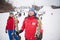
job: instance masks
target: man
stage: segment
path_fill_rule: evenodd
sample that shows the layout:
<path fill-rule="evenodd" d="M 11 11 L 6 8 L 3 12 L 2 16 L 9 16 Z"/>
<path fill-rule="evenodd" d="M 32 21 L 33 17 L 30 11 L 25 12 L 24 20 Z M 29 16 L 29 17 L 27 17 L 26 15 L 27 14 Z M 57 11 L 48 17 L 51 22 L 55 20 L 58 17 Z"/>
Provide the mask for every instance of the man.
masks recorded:
<path fill-rule="evenodd" d="M 15 14 L 14 18 L 15 22 L 15 26 L 16 26 L 15 30 L 18 32 L 19 32 L 18 28 L 18 24 L 19 22 L 17 14 Z M 18 40 L 21 40 L 21 36 L 18 35 Z"/>
<path fill-rule="evenodd" d="M 35 34 L 36 36 L 36 40 L 42 40 L 43 33 L 42 24 L 41 20 L 43 20 L 39 17 L 38 23 L 38 27 L 36 29 L 36 34 Z"/>
<path fill-rule="evenodd" d="M 9 39 L 11 40 L 15 40 L 13 39 L 17 40 L 18 40 L 18 36 L 16 35 L 12 35 L 15 34 L 16 30 L 15 32 L 15 26 L 14 15 L 15 14 L 11 13 L 9 15 L 9 19 L 8 17 L 6 28 L 5 30 L 6 34 L 8 30 Z M 13 37 L 14 37 L 15 38 L 13 38 Z"/>
<path fill-rule="evenodd" d="M 32 9 L 30 9 L 28 13 L 28 17 L 25 18 L 23 22 L 23 24 L 20 31 L 15 33 L 17 33 L 18 36 L 18 34 L 23 32 L 25 28 L 25 40 L 36 40 L 35 34 L 37 25 L 38 25 L 38 17 L 37 19 L 36 14 L 34 10 Z"/>

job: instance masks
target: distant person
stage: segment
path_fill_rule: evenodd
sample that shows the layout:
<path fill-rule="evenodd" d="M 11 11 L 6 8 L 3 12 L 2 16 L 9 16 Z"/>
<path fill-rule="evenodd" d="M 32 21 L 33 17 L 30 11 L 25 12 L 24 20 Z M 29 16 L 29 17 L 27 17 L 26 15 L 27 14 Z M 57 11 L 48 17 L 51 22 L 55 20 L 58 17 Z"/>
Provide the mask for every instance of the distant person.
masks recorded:
<path fill-rule="evenodd" d="M 12 35 L 16 32 L 15 30 L 15 26 L 14 15 L 13 13 L 10 13 L 8 18 L 6 27 L 5 32 L 8 33 L 9 37 L 10 40 L 13 40 L 13 36 L 14 36 L 14 39 L 17 40 L 18 40 L 18 36 L 16 35 Z"/>

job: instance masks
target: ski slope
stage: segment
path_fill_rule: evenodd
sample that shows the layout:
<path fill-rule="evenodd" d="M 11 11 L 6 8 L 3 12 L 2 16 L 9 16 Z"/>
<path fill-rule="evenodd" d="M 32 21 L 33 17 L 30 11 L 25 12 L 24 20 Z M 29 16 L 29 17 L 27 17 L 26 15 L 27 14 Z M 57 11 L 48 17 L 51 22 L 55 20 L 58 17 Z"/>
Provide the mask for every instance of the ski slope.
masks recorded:
<path fill-rule="evenodd" d="M 42 6 L 43 5 L 45 7 L 38 11 L 42 12 L 46 12 L 45 13 L 42 17 L 43 18 L 42 21 L 42 29 L 44 30 L 43 35 L 43 39 L 41 40 L 60 40 L 60 9 L 53 9 L 49 6 L 54 5 L 59 6 L 60 4 L 60 0 L 9 0 L 9 1 L 9 4 L 10 2 L 13 6 L 19 8 L 17 7 L 24 6 L 28 6 L 26 7 L 30 6 L 30 7 L 34 4 L 35 5 Z M 9 40 L 8 34 L 5 33 L 5 29 L 7 20 L 9 15 L 9 13 L 4 13 L 0 14 L 0 40 Z M 27 15 L 26 13 L 26 16 L 23 16 L 23 13 L 22 16 L 18 18 L 19 20 L 19 31 L 21 27 L 24 19 Z M 24 32 L 19 35 L 23 38 L 20 40 L 25 40 L 24 36 Z M 53 14 L 53 15 L 50 14 L 54 13 Z M 8 1 L 8 0 L 5 0 L 7 1 Z"/>
<path fill-rule="evenodd" d="M 44 8 L 39 11 L 44 12 L 46 13 L 41 17 L 43 17 L 42 22 L 42 27 L 44 31 L 43 34 L 43 39 L 41 40 L 60 40 L 60 9 L 53 9 L 48 6 L 45 6 Z M 9 40 L 8 34 L 5 33 L 5 29 L 7 20 L 9 15 L 8 13 L 4 13 L 0 14 L 0 40 Z M 26 16 L 23 16 L 23 13 L 22 16 L 18 18 L 19 20 L 19 31 L 22 25 L 22 23 L 24 19 Z M 20 40 L 25 40 L 24 37 L 24 32 L 19 35 L 23 38 Z M 50 14 L 53 13 L 53 15 Z M 27 15 L 27 14 L 26 13 L 26 15 Z"/>

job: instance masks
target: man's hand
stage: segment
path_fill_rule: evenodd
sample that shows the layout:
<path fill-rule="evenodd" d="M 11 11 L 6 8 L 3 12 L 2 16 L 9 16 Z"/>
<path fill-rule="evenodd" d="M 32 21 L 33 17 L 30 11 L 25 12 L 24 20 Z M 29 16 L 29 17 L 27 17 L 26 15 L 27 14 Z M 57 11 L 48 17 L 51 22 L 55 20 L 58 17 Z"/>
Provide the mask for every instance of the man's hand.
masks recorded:
<path fill-rule="evenodd" d="M 19 32 L 16 31 L 16 34 L 19 35 Z"/>
<path fill-rule="evenodd" d="M 7 33 L 7 30 L 5 30 L 5 33 Z"/>
<path fill-rule="evenodd" d="M 22 33 L 23 31 L 24 30 L 20 30 L 18 33 L 16 30 L 16 34 L 19 35 L 19 33 Z"/>

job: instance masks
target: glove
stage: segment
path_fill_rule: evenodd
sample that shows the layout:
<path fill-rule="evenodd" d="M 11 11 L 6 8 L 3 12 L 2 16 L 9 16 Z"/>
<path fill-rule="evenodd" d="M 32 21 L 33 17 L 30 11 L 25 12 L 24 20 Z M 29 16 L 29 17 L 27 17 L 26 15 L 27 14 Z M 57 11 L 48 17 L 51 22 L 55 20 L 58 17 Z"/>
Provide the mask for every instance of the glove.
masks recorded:
<path fill-rule="evenodd" d="M 5 33 L 7 33 L 7 30 L 5 30 Z"/>
<path fill-rule="evenodd" d="M 20 30 L 19 33 L 22 33 L 23 31 L 24 30 Z"/>
<path fill-rule="evenodd" d="M 16 34 L 19 35 L 19 32 L 16 31 Z"/>
<path fill-rule="evenodd" d="M 41 40 L 43 36 L 42 37 L 42 33 L 41 32 L 38 38 L 36 35 L 37 40 Z"/>
<path fill-rule="evenodd" d="M 18 34 L 24 32 L 22 31 L 24 30 L 20 30 L 20 31 L 15 33 L 18 35 L 20 35 Z"/>

